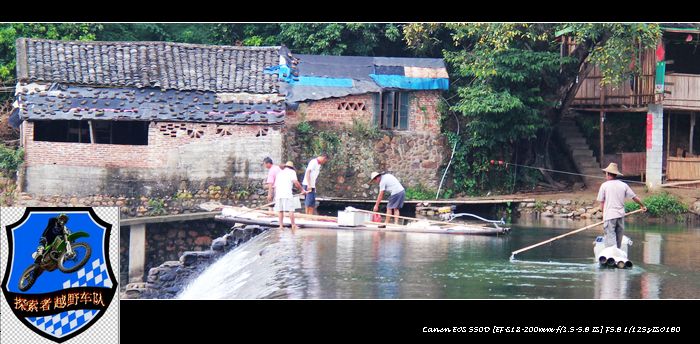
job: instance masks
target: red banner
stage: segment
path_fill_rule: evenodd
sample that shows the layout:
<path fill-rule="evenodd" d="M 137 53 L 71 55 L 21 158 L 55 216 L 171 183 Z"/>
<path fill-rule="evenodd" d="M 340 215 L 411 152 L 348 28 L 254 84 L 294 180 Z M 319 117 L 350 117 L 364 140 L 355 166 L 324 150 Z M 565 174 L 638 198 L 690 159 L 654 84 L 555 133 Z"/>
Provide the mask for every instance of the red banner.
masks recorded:
<path fill-rule="evenodd" d="M 653 114 L 649 113 L 647 115 L 646 136 L 646 146 L 647 150 L 651 150 L 652 146 L 652 142 L 653 124 Z"/>

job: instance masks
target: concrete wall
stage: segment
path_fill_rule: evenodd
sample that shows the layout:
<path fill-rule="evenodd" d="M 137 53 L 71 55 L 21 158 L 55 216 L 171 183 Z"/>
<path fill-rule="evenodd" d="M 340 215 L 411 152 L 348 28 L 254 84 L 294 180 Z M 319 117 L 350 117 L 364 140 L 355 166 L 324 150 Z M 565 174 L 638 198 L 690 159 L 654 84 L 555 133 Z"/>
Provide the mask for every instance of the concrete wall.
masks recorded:
<path fill-rule="evenodd" d="M 32 194 L 43 195 L 61 194 L 84 195 L 100 194 L 119 195 L 174 193 L 184 180 L 189 187 L 198 188 L 210 183 L 225 185 L 235 179 L 261 179 L 267 174 L 260 162 L 268 155 L 279 162 L 282 151 L 282 136 L 280 128 L 257 125 L 229 125 L 162 122 L 153 122 L 149 125 L 148 146 L 33 141 L 33 123 L 26 122 L 23 126 L 25 141 L 25 191 Z"/>
<path fill-rule="evenodd" d="M 663 108 L 661 104 L 650 104 L 647 116 L 646 173 L 646 183 L 649 188 L 659 188 L 662 182 L 663 154 L 663 149 L 664 145 L 663 140 L 664 125 L 663 114 Z"/>

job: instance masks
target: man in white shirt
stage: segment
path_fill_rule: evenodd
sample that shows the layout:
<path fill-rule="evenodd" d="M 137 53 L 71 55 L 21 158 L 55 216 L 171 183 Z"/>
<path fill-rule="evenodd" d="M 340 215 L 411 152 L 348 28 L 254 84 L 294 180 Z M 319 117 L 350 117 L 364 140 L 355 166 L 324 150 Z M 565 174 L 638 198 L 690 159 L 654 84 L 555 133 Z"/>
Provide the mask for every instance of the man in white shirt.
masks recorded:
<path fill-rule="evenodd" d="M 279 228 L 282 229 L 284 224 L 284 212 L 288 212 L 290 217 L 292 231 L 296 229 L 294 214 L 294 211 L 300 207 L 300 203 L 298 198 L 293 195 L 293 187 L 295 186 L 300 189 L 303 187 L 299 184 L 294 164 L 289 160 L 284 167 L 277 175 L 275 179 L 275 200 L 274 211 L 279 212 Z M 306 191 L 302 190 L 302 194 L 306 193 Z"/>
<path fill-rule="evenodd" d="M 626 198 L 632 198 L 644 211 L 648 211 L 646 207 L 627 184 L 617 179 L 617 176 L 622 176 L 618 168 L 616 163 L 610 163 L 608 167 L 604 169 L 607 181 L 602 184 L 599 190 L 597 201 L 601 202 L 601 208 L 603 209 L 604 233 L 606 247 L 615 245 L 620 249 L 624 233 L 624 214 L 625 216 L 624 202 Z"/>
<path fill-rule="evenodd" d="M 395 224 L 398 224 L 400 214 L 400 210 L 403 206 L 405 198 L 405 190 L 398 179 L 390 173 L 381 173 L 373 172 L 370 177 L 371 182 L 378 183 L 380 191 L 377 200 L 373 209 L 374 212 L 378 212 L 380 203 L 384 195 L 385 191 L 388 191 L 391 195 L 388 202 L 385 224 L 388 224 L 390 216 L 394 215 L 394 220 Z"/>
<path fill-rule="evenodd" d="M 313 159 L 308 163 L 304 176 L 302 185 L 307 192 L 308 192 L 305 197 L 305 204 L 306 214 L 310 214 L 313 215 L 316 207 L 316 182 L 320 172 L 321 166 L 328 161 L 328 156 L 326 153 L 322 153 L 317 157 Z"/>

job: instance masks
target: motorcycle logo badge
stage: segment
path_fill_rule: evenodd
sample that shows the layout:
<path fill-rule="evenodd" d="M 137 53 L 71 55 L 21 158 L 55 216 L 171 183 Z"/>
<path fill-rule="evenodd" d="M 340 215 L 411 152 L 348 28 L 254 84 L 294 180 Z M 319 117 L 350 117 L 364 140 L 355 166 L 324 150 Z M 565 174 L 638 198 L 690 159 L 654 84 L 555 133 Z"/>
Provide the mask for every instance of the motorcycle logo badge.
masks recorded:
<path fill-rule="evenodd" d="M 28 327 L 45 338 L 61 343 L 80 334 L 101 318 L 116 293 L 117 283 L 109 258 L 109 239 L 112 228 L 111 224 L 99 218 L 92 208 L 27 208 L 20 220 L 5 227 L 8 243 L 8 257 L 1 287 L 7 302 L 15 315 Z"/>

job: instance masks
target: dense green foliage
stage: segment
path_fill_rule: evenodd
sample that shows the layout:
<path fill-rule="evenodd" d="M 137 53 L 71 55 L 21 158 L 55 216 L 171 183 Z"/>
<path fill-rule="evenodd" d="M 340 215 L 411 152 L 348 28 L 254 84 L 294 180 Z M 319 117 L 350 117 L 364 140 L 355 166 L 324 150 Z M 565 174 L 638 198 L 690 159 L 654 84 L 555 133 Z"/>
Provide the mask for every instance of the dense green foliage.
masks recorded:
<path fill-rule="evenodd" d="M 302 115 L 302 120 L 296 127 L 297 140 L 304 151 L 303 153 L 305 157 L 313 157 L 325 153 L 333 156 L 338 150 L 340 143 L 340 138 L 337 133 L 332 131 L 315 129 L 308 121 L 304 120 Z"/>
<path fill-rule="evenodd" d="M 12 176 L 23 161 L 24 153 L 22 149 L 15 149 L 7 147 L 4 145 L 0 144 L 0 173 L 7 177 L 12 177 Z"/>
<path fill-rule="evenodd" d="M 688 207 L 677 198 L 669 193 L 661 193 L 652 195 L 644 199 L 643 203 L 647 206 L 649 215 L 656 217 L 661 217 L 671 215 L 679 215 L 688 212 Z M 628 212 L 639 209 L 639 205 L 634 202 L 625 202 L 625 211 Z"/>
<path fill-rule="evenodd" d="M 420 184 L 414 187 L 405 187 L 405 198 L 408 200 L 430 200 L 435 198 L 436 191 L 430 190 L 422 184 Z"/>
<path fill-rule="evenodd" d="M 595 62 L 603 67 L 604 83 L 615 83 L 639 70 L 629 63 L 639 49 L 654 45 L 660 36 L 658 25 L 646 24 L 541 24 L 491 23 L 487 24 L 410 24 L 403 28 L 407 43 L 418 52 L 434 54 L 437 49 L 441 50 L 451 69 L 452 88 L 447 109 L 458 114 L 462 130 L 460 135 L 447 133 L 451 144 L 458 143 L 454 161 L 454 186 L 458 191 L 473 194 L 492 192 L 510 192 L 533 182 L 532 172 L 503 165 L 492 165 L 490 160 L 501 160 L 549 168 L 548 145 L 552 127 L 567 109 L 569 96 L 576 93 L 571 87 L 585 62 Z M 569 56 L 561 57 L 560 46 L 556 41 L 556 31 L 565 30 L 579 42 L 579 49 Z M 449 123 L 452 117 L 446 114 L 445 122 Z"/>
<path fill-rule="evenodd" d="M 0 24 L 0 81 L 4 84 L 10 82 L 14 82 L 15 74 L 15 42 L 17 38 L 25 37 L 64 40 L 93 40 L 97 38 L 96 33 L 103 29 L 101 24 L 49 24 L 35 23 L 29 24 L 7 23 L 5 24 Z"/>

